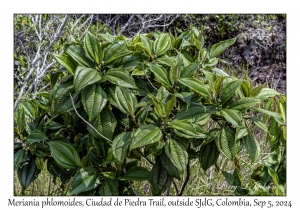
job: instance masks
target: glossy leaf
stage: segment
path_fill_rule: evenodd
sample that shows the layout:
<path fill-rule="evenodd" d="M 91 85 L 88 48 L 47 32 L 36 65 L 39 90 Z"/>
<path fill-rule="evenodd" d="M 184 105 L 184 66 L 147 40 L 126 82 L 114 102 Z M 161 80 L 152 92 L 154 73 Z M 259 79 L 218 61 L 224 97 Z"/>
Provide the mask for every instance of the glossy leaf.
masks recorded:
<path fill-rule="evenodd" d="M 155 77 L 160 83 L 166 87 L 170 87 L 171 85 L 169 80 L 167 71 L 162 67 L 157 66 L 159 65 L 153 65 L 155 64 L 148 63 L 148 67 L 149 66 L 151 72 L 154 73 Z"/>
<path fill-rule="evenodd" d="M 224 87 L 223 88 L 221 91 L 221 101 L 223 105 L 227 103 L 236 92 L 237 90 L 240 86 L 242 82 L 243 81 L 238 80 L 237 81 L 233 81 L 229 83 Z"/>
<path fill-rule="evenodd" d="M 166 155 L 167 155 L 173 164 L 182 172 L 184 172 L 186 169 L 187 164 L 188 160 L 188 155 L 186 150 L 178 143 L 174 140 L 169 138 L 166 142 L 165 147 L 164 145 Z"/>
<path fill-rule="evenodd" d="M 205 145 L 201 146 L 199 154 L 199 161 L 202 168 L 205 171 L 209 168 L 214 164 L 217 162 L 220 152 L 219 152 L 217 147 L 215 141 L 213 141 Z"/>
<path fill-rule="evenodd" d="M 171 46 L 171 42 L 170 35 L 168 34 L 162 34 L 155 40 L 153 50 L 155 54 L 159 56 L 160 55 L 161 55 L 167 52 Z"/>
<path fill-rule="evenodd" d="M 114 138 L 112 145 L 112 152 L 114 156 L 119 160 L 117 161 L 124 162 L 125 159 L 128 153 L 128 150 L 132 140 L 132 133 L 130 132 L 123 132 Z"/>
<path fill-rule="evenodd" d="M 211 97 L 208 89 L 204 83 L 204 82 L 201 81 L 195 78 L 181 78 L 177 80 L 183 85 L 186 86 L 200 95 L 206 98 L 210 99 L 210 97 Z"/>
<path fill-rule="evenodd" d="M 26 140 L 31 143 L 39 142 L 43 141 L 48 140 L 48 138 L 44 133 L 37 129 L 33 131 L 27 136 Z"/>
<path fill-rule="evenodd" d="M 14 155 L 14 170 L 17 170 L 21 164 L 27 157 L 28 155 L 25 149 L 21 148 L 23 149 L 21 149 L 16 153 Z"/>
<path fill-rule="evenodd" d="M 111 139 L 112 139 L 117 122 L 114 115 L 113 114 L 107 107 L 104 107 L 101 112 L 99 116 L 94 119 L 91 123 L 92 126 L 97 129 L 98 132 L 106 137 L 106 138 Z M 97 139 L 102 139 L 102 137 L 98 134 L 89 126 L 87 126 L 87 129 L 92 136 Z"/>
<path fill-rule="evenodd" d="M 101 86 L 97 84 L 93 84 L 85 88 L 81 93 L 81 101 L 86 112 L 89 118 L 89 121 L 91 121 L 95 119 L 100 113 L 105 106 L 107 102 L 107 95 L 105 91 L 103 90 Z"/>
<path fill-rule="evenodd" d="M 206 138 L 207 136 L 207 131 L 206 131 L 198 125 L 194 124 L 187 120 L 174 120 L 170 123 L 170 127 L 173 128 L 177 134 L 178 135 L 187 138 Z M 177 132 L 176 131 L 179 131 L 179 133 Z M 182 134 L 184 135 L 181 135 Z"/>
<path fill-rule="evenodd" d="M 71 45 L 67 47 L 66 52 L 68 54 L 72 57 L 72 59 L 76 61 L 77 62 L 79 66 L 86 67 L 91 67 L 91 64 L 85 57 L 84 51 L 82 47 L 78 45 Z"/>
<path fill-rule="evenodd" d="M 126 180 L 141 181 L 148 180 L 150 173 L 146 168 L 140 167 L 136 167 L 126 172 L 121 178 L 122 180 Z"/>
<path fill-rule="evenodd" d="M 141 126 L 134 132 L 132 142 L 130 146 L 130 150 L 150 144 L 161 140 L 163 136 L 161 130 L 156 126 L 152 124 L 147 124 L 149 125 L 143 125 Z"/>
<path fill-rule="evenodd" d="M 76 150 L 69 144 L 59 141 L 51 141 L 47 143 L 50 146 L 51 154 L 57 164 L 64 168 L 69 169 L 76 169 L 78 166 L 75 160 L 75 155 L 78 156 L 78 154 Z"/>
<path fill-rule="evenodd" d="M 178 168 L 174 165 L 170 159 L 166 154 L 164 151 L 160 157 L 161 163 L 167 172 L 171 177 L 174 177 L 180 180 L 181 180 L 181 176 L 182 174 Z"/>
<path fill-rule="evenodd" d="M 259 143 L 254 136 L 250 133 L 245 137 L 244 136 L 243 141 L 248 154 L 249 154 L 252 163 L 253 163 L 257 162 L 260 156 L 260 147 Z"/>
<path fill-rule="evenodd" d="M 209 50 L 209 57 L 212 58 L 213 58 L 219 55 L 224 51 L 230 46 L 235 43 L 236 39 L 237 38 L 232 38 L 234 39 L 230 39 L 223 41 L 222 41 L 211 46 L 211 48 Z"/>
<path fill-rule="evenodd" d="M 98 64 L 100 64 L 102 62 L 101 57 L 102 52 L 102 48 L 101 48 L 99 40 L 92 34 L 89 32 L 88 31 L 85 35 L 83 42 L 83 46 L 85 54 L 85 55 L 90 61 L 94 61 Z"/>
<path fill-rule="evenodd" d="M 22 132 L 26 127 L 26 123 L 25 112 L 23 106 L 19 106 L 19 107 L 16 112 L 15 116 L 16 118 L 16 122 L 20 132 Z"/>
<path fill-rule="evenodd" d="M 228 108 L 231 109 L 242 111 L 249 109 L 249 108 L 254 106 L 260 103 L 261 102 L 260 100 L 255 98 L 248 97 L 246 98 L 239 99 L 231 103 L 230 104 Z"/>
<path fill-rule="evenodd" d="M 69 55 L 65 54 L 59 55 L 58 53 L 57 55 L 53 55 L 57 61 L 67 69 L 71 74 L 72 75 L 76 74 L 75 73 L 75 72 L 77 65 L 72 59 Z"/>
<path fill-rule="evenodd" d="M 119 191 L 118 188 L 119 184 L 117 180 L 107 179 L 105 179 L 101 184 L 99 188 L 99 195 L 102 196 L 117 196 L 119 195 Z"/>
<path fill-rule="evenodd" d="M 196 71 L 201 63 L 200 61 L 196 61 L 198 62 L 194 62 L 187 66 L 183 68 L 183 69 L 180 74 L 181 77 L 184 78 L 188 78 L 192 77 L 192 76 Z"/>
<path fill-rule="evenodd" d="M 70 92 L 72 95 L 72 97 L 74 101 L 75 107 L 76 108 L 78 108 L 80 105 L 79 97 L 80 95 L 79 94 L 75 95 L 74 90 L 72 83 L 73 82 L 66 82 L 68 83 L 64 83 L 58 87 L 58 88 L 55 92 L 55 96 L 53 108 L 55 114 L 60 114 L 64 112 L 69 111 L 73 109 L 72 102 L 70 96 Z"/>
<path fill-rule="evenodd" d="M 123 57 L 132 53 L 132 52 L 126 49 L 126 42 L 122 41 L 115 43 L 104 49 L 104 57 L 105 65 L 107 65 L 118 59 Z"/>
<path fill-rule="evenodd" d="M 256 108 L 251 108 L 256 111 L 267 115 L 270 116 L 274 117 L 274 118 L 279 124 L 284 125 L 285 123 L 282 117 L 279 113 L 270 111 L 264 109 Z"/>
<path fill-rule="evenodd" d="M 262 88 L 262 89 L 258 95 L 256 97 L 260 99 L 260 100 L 264 100 L 269 98 L 272 97 L 279 95 L 280 95 L 279 92 L 276 91 L 276 90 L 269 88 Z"/>
<path fill-rule="evenodd" d="M 203 107 L 198 106 L 196 107 L 191 107 L 187 109 L 183 109 L 179 111 L 176 115 L 174 119 L 181 120 L 187 120 L 191 122 L 195 122 L 200 121 L 204 119 L 208 116 L 210 116 L 210 112 L 212 112 L 207 108 L 203 106 Z"/>
<path fill-rule="evenodd" d="M 70 170 L 63 168 L 56 163 L 53 158 L 47 160 L 47 169 L 50 174 L 56 177 L 60 178 L 60 179 L 63 184 L 67 183 L 74 174 L 74 170 Z"/>
<path fill-rule="evenodd" d="M 241 114 L 238 110 L 228 109 L 224 109 L 220 111 L 221 115 L 229 122 L 235 127 L 241 126 L 242 119 L 242 115 Z"/>
<path fill-rule="evenodd" d="M 69 193 L 69 195 L 75 195 L 80 193 L 83 192 L 91 190 L 97 187 L 100 183 L 99 170 L 96 168 L 90 167 L 87 167 L 80 169 L 75 175 L 71 185 L 71 189 Z"/>
<path fill-rule="evenodd" d="M 219 151 L 223 153 L 228 159 L 233 160 L 237 154 L 238 152 L 238 147 L 236 142 L 235 141 L 235 135 L 234 131 L 231 128 L 225 127 L 221 130 L 218 140 L 217 138 L 217 144 Z"/>
<path fill-rule="evenodd" d="M 124 87 L 129 88 L 133 88 L 133 89 L 137 88 L 134 80 L 128 73 L 122 70 L 118 69 L 112 69 L 108 71 L 107 71 L 105 76 L 104 78 L 113 84 L 115 84 Z"/>
<path fill-rule="evenodd" d="M 78 66 L 75 72 L 74 81 L 74 86 L 75 92 L 76 92 L 84 88 L 89 85 L 93 84 L 101 80 L 102 78 L 101 76 L 95 69 Z"/>
<path fill-rule="evenodd" d="M 37 178 L 40 171 L 37 167 L 35 163 L 35 157 L 33 156 L 29 156 L 21 165 L 18 169 L 18 175 L 19 181 L 23 188 L 24 189 L 25 189 Z"/>
<path fill-rule="evenodd" d="M 166 170 L 162 165 L 160 159 L 157 159 L 155 164 L 152 168 L 151 173 L 150 171 L 149 181 L 151 185 L 151 189 L 152 193 L 153 196 L 157 195 L 161 195 L 164 191 L 165 192 L 170 181 L 171 181 L 169 176 Z"/>
<path fill-rule="evenodd" d="M 258 118 L 256 117 L 251 117 L 251 119 L 255 124 L 257 126 L 264 130 L 266 132 L 268 132 L 268 128 L 267 127 L 265 123 L 264 125 L 264 122 Z"/>

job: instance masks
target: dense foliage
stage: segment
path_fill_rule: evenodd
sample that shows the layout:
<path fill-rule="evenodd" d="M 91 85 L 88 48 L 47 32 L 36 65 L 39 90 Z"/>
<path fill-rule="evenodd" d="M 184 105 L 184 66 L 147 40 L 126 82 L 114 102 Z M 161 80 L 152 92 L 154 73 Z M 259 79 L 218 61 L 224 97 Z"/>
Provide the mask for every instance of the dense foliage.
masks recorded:
<path fill-rule="evenodd" d="M 237 79 L 215 66 L 224 60 L 217 58 L 221 53 L 236 42 L 235 38 L 222 41 L 206 49 L 203 31 L 193 27 L 177 36 L 166 33 L 139 34 L 131 38 L 120 35 L 86 33 L 82 42 L 75 38 L 65 45 L 62 54 L 54 54 L 55 59 L 63 66 L 51 74 L 51 92 L 36 92 L 37 98 L 22 98 L 15 112 L 15 151 L 14 166 L 18 173 L 19 180 L 24 190 L 37 178 L 41 170 L 47 170 L 55 177 L 59 177 L 62 183 L 72 182 L 68 195 L 135 195 L 134 182 L 146 181 L 150 183 L 152 195 L 168 194 L 173 186 L 177 195 L 182 195 L 190 176 L 190 160 L 198 158 L 202 169 L 206 171 L 213 166 L 223 174 L 229 185 L 234 186 L 236 195 L 267 195 L 272 194 L 281 195 L 285 194 L 285 174 L 286 170 L 285 155 L 286 130 L 285 123 L 285 98 L 276 91 L 262 85 L 253 87 L 250 79 Z M 263 186 L 256 189 L 250 186 L 246 186 L 240 172 L 238 155 L 242 152 L 246 152 L 251 163 L 257 162 L 260 157 L 262 146 L 253 131 L 254 126 L 268 134 L 271 155 L 265 163 L 254 169 L 249 184 Z M 218 160 L 221 156 L 235 163 L 235 168 L 232 172 L 224 170 L 218 166 Z M 141 164 L 142 160 L 147 160 L 148 168 Z M 178 188 L 176 180 L 182 180 L 182 186 Z M 272 186 L 272 192 L 264 186 Z"/>

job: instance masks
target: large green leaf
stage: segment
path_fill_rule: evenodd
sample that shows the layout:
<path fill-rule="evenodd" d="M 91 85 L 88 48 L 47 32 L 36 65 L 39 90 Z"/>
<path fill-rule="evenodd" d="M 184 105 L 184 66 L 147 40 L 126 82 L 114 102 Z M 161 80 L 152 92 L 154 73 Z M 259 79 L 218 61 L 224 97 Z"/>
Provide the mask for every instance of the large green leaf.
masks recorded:
<path fill-rule="evenodd" d="M 141 34 L 140 37 L 142 43 L 151 53 L 152 51 L 153 45 L 153 41 L 152 41 L 145 35 Z"/>
<path fill-rule="evenodd" d="M 78 160 L 79 156 L 77 152 L 70 144 L 59 141 L 51 141 L 47 143 L 50 146 L 51 154 L 57 164 L 64 168 L 69 169 L 76 169 L 78 166 L 75 160 L 75 156 L 78 156 L 76 157 Z"/>
<path fill-rule="evenodd" d="M 136 43 L 134 46 L 138 48 L 139 50 L 139 48 L 143 50 L 147 53 L 148 57 L 150 57 L 152 53 L 151 54 L 151 49 L 150 49 L 145 45 L 144 44 L 139 42 L 140 43 Z"/>
<path fill-rule="evenodd" d="M 254 110 L 261 113 L 274 117 L 274 118 L 279 124 L 284 125 L 285 125 L 285 123 L 282 117 L 279 113 L 270 111 L 268 110 L 257 108 L 251 108 Z"/>
<path fill-rule="evenodd" d="M 107 65 L 111 63 L 117 59 L 121 58 L 132 53 L 132 52 L 126 49 L 126 43 L 125 41 L 121 41 L 116 43 L 115 43 L 111 45 L 104 49 L 104 57 L 105 65 Z"/>
<path fill-rule="evenodd" d="M 112 139 L 117 122 L 115 118 L 113 113 L 110 111 L 108 107 L 104 107 L 100 113 L 100 115 L 94 119 L 91 123 L 91 124 L 98 132 L 104 136 L 109 139 Z M 87 129 L 92 136 L 97 139 L 102 139 L 102 137 L 89 126 L 88 125 Z"/>
<path fill-rule="evenodd" d="M 105 79 L 113 84 L 115 84 L 123 87 L 137 89 L 134 79 L 128 74 L 129 73 L 120 69 L 110 69 L 110 70 L 106 72 Z"/>
<path fill-rule="evenodd" d="M 180 171 L 172 162 L 168 156 L 167 156 L 165 152 L 164 151 L 160 157 L 161 163 L 167 172 L 171 177 L 174 177 L 180 180 L 181 180 L 182 173 Z"/>
<path fill-rule="evenodd" d="M 262 89 L 256 97 L 261 100 L 264 100 L 269 98 L 272 97 L 279 95 L 280 95 L 280 93 L 273 89 L 269 88 L 262 88 Z"/>
<path fill-rule="evenodd" d="M 70 92 L 72 95 L 72 97 L 74 101 L 75 107 L 76 108 L 78 108 L 80 105 L 80 99 L 79 94 L 75 95 L 74 89 L 72 83 L 72 81 L 69 81 L 69 82 L 61 84 L 55 92 L 54 107 L 53 105 L 54 113 L 56 114 L 60 114 L 67 111 L 73 110 L 72 102 L 70 96 Z"/>
<path fill-rule="evenodd" d="M 123 162 L 125 159 L 127 155 L 129 146 L 131 144 L 132 138 L 132 133 L 130 132 L 123 132 L 114 138 L 112 145 L 112 152 L 114 156 L 119 160 L 117 161 Z"/>
<path fill-rule="evenodd" d="M 235 101 L 231 103 L 230 102 L 229 109 L 232 109 L 237 110 L 241 111 L 241 112 L 246 110 L 260 103 L 261 101 L 259 99 L 248 97 L 244 98 L 242 98 Z"/>
<path fill-rule="evenodd" d="M 248 154 L 249 154 L 250 158 L 252 162 L 253 163 L 257 162 L 258 158 L 259 160 L 260 152 L 260 147 L 259 143 L 254 136 L 250 133 L 248 135 L 243 138 L 243 141 Z"/>
<path fill-rule="evenodd" d="M 72 75 L 74 75 L 77 65 L 72 59 L 69 55 L 65 54 L 59 55 L 60 54 L 56 55 L 53 55 L 57 61 L 67 69 L 71 74 Z"/>
<path fill-rule="evenodd" d="M 153 196 L 160 195 L 164 192 L 166 191 L 167 187 L 171 180 L 166 170 L 161 163 L 160 159 L 158 158 L 156 161 L 155 165 L 153 166 L 151 172 L 150 171 L 149 181 L 151 185 L 151 189 L 152 193 Z"/>
<path fill-rule="evenodd" d="M 187 103 L 187 107 L 188 107 L 190 106 L 192 102 L 192 98 L 194 94 L 194 92 L 182 92 L 180 93 L 175 93 L 175 96 L 179 98 L 186 103 Z"/>
<path fill-rule="evenodd" d="M 122 112 L 125 114 L 131 113 L 129 114 L 133 115 L 135 113 L 137 106 L 137 100 L 135 95 L 128 89 L 123 87 L 117 86 L 114 88 L 108 88 L 109 93 L 108 96 L 109 96 L 108 99 L 111 104 L 116 107 Z"/>
<path fill-rule="evenodd" d="M 220 112 L 220 113 L 226 120 L 227 121 L 231 123 L 234 127 L 237 127 L 243 125 L 241 124 L 242 122 L 242 117 L 241 113 L 237 110 L 229 109 L 222 109 Z"/>
<path fill-rule="evenodd" d="M 44 133 L 37 129 L 33 131 L 27 136 L 26 140 L 31 143 L 39 142 L 43 141 L 48 140 L 48 138 Z"/>
<path fill-rule="evenodd" d="M 165 103 L 164 105 L 161 99 L 160 101 L 157 97 L 156 97 L 151 94 L 147 95 L 151 98 L 154 105 L 155 112 L 161 117 L 166 117 Z"/>
<path fill-rule="evenodd" d="M 161 130 L 156 126 L 152 124 L 147 124 L 149 125 L 143 125 L 141 126 L 134 132 L 132 142 L 130 146 L 130 150 L 150 144 L 161 140 L 163 136 Z"/>
<path fill-rule="evenodd" d="M 194 62 L 187 66 L 183 68 L 183 70 L 181 72 L 180 76 L 183 78 L 188 78 L 192 77 L 192 76 L 197 69 L 201 63 L 200 61 L 196 61 L 198 62 Z"/>
<path fill-rule="evenodd" d="M 168 57 L 167 55 L 163 55 L 165 56 L 162 56 L 156 59 L 156 62 L 160 64 L 172 67 L 174 67 L 176 63 L 176 61 L 174 57 Z"/>
<path fill-rule="evenodd" d="M 81 101 L 86 112 L 89 118 L 89 121 L 91 121 L 95 119 L 100 113 L 105 106 L 107 102 L 107 95 L 105 91 L 103 90 L 101 86 L 97 84 L 93 84 L 85 88 L 81 93 Z"/>
<path fill-rule="evenodd" d="M 167 52 L 171 46 L 171 39 L 169 34 L 162 34 L 155 40 L 153 50 L 155 54 L 159 56 L 160 55 L 161 55 Z"/>
<path fill-rule="evenodd" d="M 50 174 L 56 177 L 60 178 L 61 182 L 64 184 L 66 184 L 71 178 L 75 173 L 75 170 L 69 170 L 64 168 L 57 164 L 53 158 L 51 158 L 47 160 L 47 169 Z"/>
<path fill-rule="evenodd" d="M 275 186 L 278 186 L 279 179 L 277 174 L 276 171 L 271 168 L 268 168 L 268 172 L 269 174 L 272 178 L 273 182 Z"/>
<path fill-rule="evenodd" d="M 29 156 L 21 165 L 18 169 L 18 175 L 19 181 L 23 188 L 24 189 L 25 189 L 37 178 L 40 171 L 37 167 L 35 163 L 35 161 L 36 157 L 32 156 Z"/>
<path fill-rule="evenodd" d="M 67 194 L 71 195 L 75 195 L 80 193 L 83 192 L 91 190 L 97 187 L 100 183 L 99 171 L 97 168 L 89 167 L 84 167 L 86 168 L 81 168 L 75 175 L 71 185 L 71 189 L 69 193 Z"/>
<path fill-rule="evenodd" d="M 128 180 L 141 181 L 148 180 L 150 173 L 146 168 L 140 167 L 135 167 L 131 169 L 124 174 L 121 178 L 123 180 Z"/>
<path fill-rule="evenodd" d="M 201 146 L 201 148 L 199 154 L 199 161 L 202 168 L 205 171 L 209 168 L 214 164 L 217 162 L 219 156 L 219 152 L 215 141 L 211 141 L 211 142 L 205 145 Z"/>
<path fill-rule="evenodd" d="M 129 113 L 129 109 L 124 96 L 119 86 L 115 86 L 117 87 L 110 87 L 107 89 L 108 93 L 108 99 L 110 104 L 114 106 L 118 109 L 125 114 Z"/>
<path fill-rule="evenodd" d="M 195 78 L 181 78 L 177 80 L 183 85 L 186 86 L 200 95 L 206 98 L 210 99 L 210 93 L 206 85 L 201 81 Z"/>
<path fill-rule="evenodd" d="M 15 154 L 14 155 L 14 170 L 17 170 L 21 164 L 27 157 L 28 155 L 25 149 L 21 148 L 23 149 L 21 149 Z"/>
<path fill-rule="evenodd" d="M 263 121 L 256 117 L 251 117 L 251 119 L 255 124 L 257 126 L 264 130 L 266 132 L 268 132 L 268 129 L 266 125 Z"/>
<path fill-rule="evenodd" d="M 150 69 L 150 71 L 154 73 L 155 77 L 160 83 L 166 87 L 170 87 L 171 85 L 169 80 L 167 71 L 164 68 L 157 65 L 156 65 L 149 63 L 148 64 L 148 65 Z"/>
<path fill-rule="evenodd" d="M 17 126 L 20 132 L 22 132 L 26 127 L 26 123 L 25 112 L 23 106 L 20 106 L 19 104 L 19 106 L 15 113 L 15 118 L 16 118 L 15 120 L 17 124 Z"/>
<path fill-rule="evenodd" d="M 188 156 L 187 152 L 178 142 L 174 140 L 169 138 L 166 142 L 165 147 L 164 145 L 166 155 L 167 155 L 173 164 L 183 173 L 186 169 L 186 168 L 188 161 Z"/>
<path fill-rule="evenodd" d="M 182 137 L 189 138 L 206 138 L 207 136 L 207 131 L 199 125 L 191 123 L 189 120 L 174 120 L 168 125 L 172 128 L 175 129 L 176 134 Z"/>
<path fill-rule="evenodd" d="M 91 63 L 85 58 L 85 54 L 83 48 L 81 46 L 77 45 L 71 45 L 66 48 L 67 55 L 68 53 L 72 58 L 74 60 L 78 63 L 79 66 L 87 67 L 91 67 Z"/>
<path fill-rule="evenodd" d="M 90 61 L 94 61 L 98 64 L 99 64 L 103 61 L 101 59 L 102 49 L 99 40 L 92 34 L 89 32 L 88 31 L 85 35 L 83 42 L 83 46 L 85 54 L 85 55 Z"/>
<path fill-rule="evenodd" d="M 209 116 L 211 111 L 207 107 L 201 106 L 203 107 L 198 106 L 196 107 L 192 107 L 185 109 L 180 110 L 176 115 L 174 119 L 179 120 L 187 120 L 191 122 L 196 122 L 201 121 Z"/>
<path fill-rule="evenodd" d="M 211 46 L 211 48 L 209 50 L 209 57 L 212 58 L 213 58 L 219 55 L 224 51 L 230 46 L 235 43 L 236 39 L 237 38 L 233 38 L 231 39 L 227 39 L 229 40 L 222 41 Z"/>
<path fill-rule="evenodd" d="M 95 69 L 78 66 L 75 72 L 74 80 L 74 84 L 75 92 L 84 88 L 87 86 L 97 82 L 101 80 L 102 78 L 102 77 Z"/>
<path fill-rule="evenodd" d="M 26 99 L 20 103 L 19 106 L 19 107 L 23 107 L 25 115 L 25 118 L 30 117 L 28 118 L 35 119 L 37 117 L 38 117 L 37 105 L 38 103 L 37 101 L 33 99 L 29 100 L 30 99 Z"/>
<path fill-rule="evenodd" d="M 223 153 L 228 159 L 233 160 L 238 152 L 239 147 L 235 141 L 235 135 L 234 131 L 231 128 L 225 127 L 221 130 L 218 140 L 217 138 L 217 144 L 219 151 Z"/>
<path fill-rule="evenodd" d="M 102 196 L 117 196 L 119 195 L 119 191 L 118 188 L 119 184 L 117 180 L 107 179 L 105 179 L 101 184 L 99 188 L 99 195 Z"/>
<path fill-rule="evenodd" d="M 227 103 L 235 93 L 242 83 L 242 81 L 240 80 L 235 80 L 237 81 L 233 81 L 229 83 L 224 87 L 222 88 L 221 93 L 221 101 L 223 105 Z"/>

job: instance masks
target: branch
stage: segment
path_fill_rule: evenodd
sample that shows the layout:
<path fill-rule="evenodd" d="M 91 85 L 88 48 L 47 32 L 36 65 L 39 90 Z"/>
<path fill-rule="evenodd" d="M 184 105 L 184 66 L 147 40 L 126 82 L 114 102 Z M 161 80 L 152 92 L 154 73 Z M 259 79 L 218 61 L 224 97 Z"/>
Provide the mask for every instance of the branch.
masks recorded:
<path fill-rule="evenodd" d="M 44 51 L 43 53 L 40 53 L 41 49 L 41 45 L 39 44 L 35 57 L 30 65 L 29 73 L 27 75 L 24 81 L 17 98 L 14 105 L 14 110 L 15 110 L 20 100 L 24 93 L 25 89 L 26 88 L 30 78 L 33 73 L 35 69 L 35 67 L 42 57 L 48 54 L 48 52 L 52 47 L 58 40 L 62 35 L 65 29 L 69 16 L 70 15 L 66 15 L 63 22 L 62 23 L 57 30 L 58 31 L 54 34 L 54 38 L 51 41 L 49 45 Z"/>
<path fill-rule="evenodd" d="M 95 128 L 88 122 L 82 117 L 81 117 L 77 111 L 76 107 L 75 107 L 73 98 L 72 97 L 71 93 L 69 93 L 71 100 L 73 108 L 77 116 L 81 119 L 88 125 L 100 136 L 104 139 L 110 142 L 111 144 L 112 142 L 112 141 L 100 133 L 99 132 L 96 128 Z"/>
<path fill-rule="evenodd" d="M 150 84 L 152 88 L 158 92 L 158 90 L 151 82 L 148 76 L 146 75 L 148 74 L 145 74 L 146 78 Z"/>
<path fill-rule="evenodd" d="M 134 14 L 132 15 L 131 15 L 127 22 L 121 29 L 119 33 L 120 34 L 122 34 L 128 26 L 132 20 L 135 16 L 135 14 Z"/>
<path fill-rule="evenodd" d="M 138 153 L 145 159 L 146 159 L 146 161 L 152 165 L 154 165 L 154 163 L 149 159 L 137 148 Z"/>

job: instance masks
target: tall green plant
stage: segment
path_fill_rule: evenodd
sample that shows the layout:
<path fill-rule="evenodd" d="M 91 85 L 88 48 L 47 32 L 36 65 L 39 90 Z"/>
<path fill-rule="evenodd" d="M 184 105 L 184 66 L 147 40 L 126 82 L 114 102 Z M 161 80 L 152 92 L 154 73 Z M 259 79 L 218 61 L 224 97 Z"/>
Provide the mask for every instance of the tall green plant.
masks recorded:
<path fill-rule="evenodd" d="M 63 183 L 72 181 L 68 195 L 135 195 L 135 190 L 132 181 L 149 181 L 152 195 L 162 195 L 173 185 L 181 196 L 189 179 L 191 159 L 198 158 L 204 172 L 214 165 L 218 168 L 217 162 L 221 154 L 231 161 L 238 162 L 236 157 L 244 147 L 252 163 L 256 162 L 261 154 L 260 142 L 251 131 L 250 126 L 258 126 L 270 134 L 276 133 L 279 138 L 269 140 L 278 143 L 278 147 L 285 144 L 281 136 L 285 136 L 285 101 L 278 99 L 279 112 L 263 107 L 265 100 L 271 100 L 279 94 L 274 90 L 259 87 L 253 88 L 250 80 L 241 80 L 230 76 L 216 66 L 221 59 L 216 58 L 235 42 L 235 38 L 214 44 L 208 49 L 204 47 L 204 39 L 201 31 L 193 27 L 177 37 L 165 33 L 141 34 L 129 39 L 123 36 L 111 36 L 107 39 L 108 34 L 100 34 L 100 40 L 91 33 L 86 33 L 82 43 L 72 43 L 66 46 L 63 55 L 53 55 L 63 67 L 51 76 L 52 89 L 50 93 L 41 95 L 41 99 L 25 99 L 19 105 L 15 113 L 15 137 L 21 141 L 15 144 L 15 168 L 18 172 L 19 180 L 25 190 L 45 166 L 50 174 L 61 179 Z M 232 176 L 224 170 L 223 174 L 230 184 L 242 187 L 237 167 Z M 140 164 L 142 157 L 152 166 L 150 171 Z M 67 77 L 58 82 L 58 75 L 68 71 Z M 273 178 L 274 168 L 266 168 L 266 172 Z M 181 187 L 176 186 L 175 179 L 184 181 Z M 246 195 L 248 190 L 239 190 L 239 194 Z M 274 125 L 270 129 L 266 128 L 270 120 Z M 265 116 L 265 122 L 257 116 L 261 114 Z"/>

